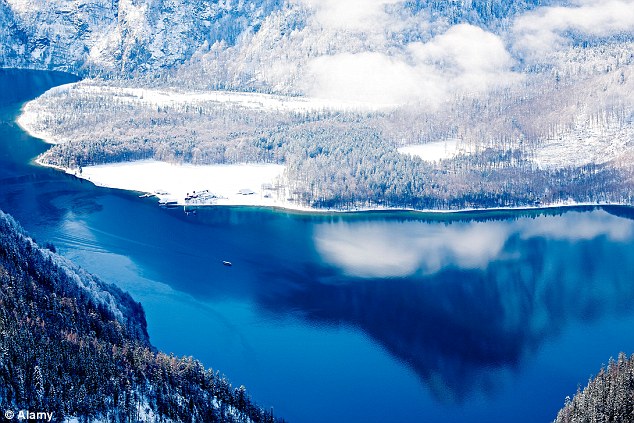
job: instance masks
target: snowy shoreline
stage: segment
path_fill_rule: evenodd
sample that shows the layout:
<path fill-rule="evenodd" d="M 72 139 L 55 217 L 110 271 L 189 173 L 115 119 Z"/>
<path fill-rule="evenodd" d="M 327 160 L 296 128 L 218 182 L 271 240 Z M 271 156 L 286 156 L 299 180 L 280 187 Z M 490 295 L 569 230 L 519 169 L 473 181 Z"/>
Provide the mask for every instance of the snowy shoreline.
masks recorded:
<path fill-rule="evenodd" d="M 160 203 L 173 202 L 174 206 L 184 207 L 188 206 L 197 207 L 220 206 L 261 207 L 288 212 L 294 212 L 316 214 L 342 213 L 403 212 L 444 215 L 453 214 L 504 211 L 511 212 L 532 211 L 565 208 L 611 206 L 632 207 L 628 204 L 614 203 L 584 203 L 569 201 L 533 206 L 478 208 L 469 208 L 450 210 L 377 207 L 364 207 L 348 209 L 323 209 L 298 205 L 287 198 L 287 190 L 275 186 L 283 186 L 283 166 L 272 164 L 250 164 L 208 165 L 172 164 L 150 160 L 83 167 L 81 172 L 35 161 L 38 165 L 59 170 L 91 182 L 97 186 L 144 193 L 141 197 L 156 197 Z M 198 197 L 186 200 L 187 194 L 192 195 L 196 191 Z"/>
<path fill-rule="evenodd" d="M 308 210 L 308 208 L 295 205 L 288 199 L 283 180 L 284 166 L 276 164 L 260 164 L 256 163 L 207 165 L 173 164 L 152 160 L 144 160 L 83 167 L 81 170 L 62 168 L 37 161 L 38 165 L 54 168 L 88 181 L 98 186 L 144 193 L 138 197 L 156 197 L 160 204 L 167 204 L 176 206 L 246 206 L 291 208 L 301 210 Z"/>

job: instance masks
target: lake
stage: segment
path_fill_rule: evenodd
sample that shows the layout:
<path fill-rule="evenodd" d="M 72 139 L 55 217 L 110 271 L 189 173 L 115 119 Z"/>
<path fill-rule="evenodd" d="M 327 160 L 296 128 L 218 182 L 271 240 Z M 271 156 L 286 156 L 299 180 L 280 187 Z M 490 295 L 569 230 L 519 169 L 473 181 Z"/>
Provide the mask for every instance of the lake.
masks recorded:
<path fill-rule="evenodd" d="M 196 215 L 187 215 L 180 209 L 160 209 L 154 199 L 138 199 L 138 194 L 102 188 L 57 171 L 32 165 L 32 159 L 49 147 L 25 134 L 14 122 L 22 103 L 57 85 L 76 80 L 62 73 L 4 70 L 0 74 L 0 209 L 13 215 L 38 242 L 52 241 L 61 253 L 96 274 L 130 292 L 145 307 L 151 341 L 162 351 L 193 356 L 227 376 L 235 386 L 245 385 L 256 402 L 292 422 L 508 422 L 552 421 L 567 395 L 571 396 L 612 356 L 634 350 L 634 211 L 623 207 L 556 209 L 544 211 L 427 214 L 410 212 L 342 214 L 306 214 L 250 208 L 219 207 L 200 209 Z M 233 267 L 223 266 L 222 260 L 232 261 Z"/>

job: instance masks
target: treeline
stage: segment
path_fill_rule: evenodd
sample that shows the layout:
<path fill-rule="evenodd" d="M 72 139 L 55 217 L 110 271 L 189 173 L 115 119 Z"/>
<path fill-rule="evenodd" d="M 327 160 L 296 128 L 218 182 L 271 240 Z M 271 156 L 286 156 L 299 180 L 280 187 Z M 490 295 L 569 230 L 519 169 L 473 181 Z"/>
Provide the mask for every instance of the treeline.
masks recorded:
<path fill-rule="evenodd" d="M 52 412 L 54 422 L 76 417 L 81 421 L 136 422 L 172 421 L 185 422 L 275 422 L 272 412 L 261 409 L 252 402 L 243 387 L 235 388 L 220 374 L 206 369 L 194 358 L 179 358 L 156 351 L 149 343 L 144 313 L 140 304 L 114 286 L 103 283 L 49 250 L 40 247 L 28 238 L 12 218 L 0 212 L 0 400 L 0 410 L 35 410 Z"/>
<path fill-rule="evenodd" d="M 616 361 L 610 358 L 608 366 L 601 369 L 599 373 L 589 381 L 588 385 L 583 390 L 579 389 L 572 399 L 566 398 L 565 406 L 560 410 L 555 421 L 557 423 L 593 423 L 616 422 L 634 422 L 634 355 L 628 357 L 622 352 Z"/>

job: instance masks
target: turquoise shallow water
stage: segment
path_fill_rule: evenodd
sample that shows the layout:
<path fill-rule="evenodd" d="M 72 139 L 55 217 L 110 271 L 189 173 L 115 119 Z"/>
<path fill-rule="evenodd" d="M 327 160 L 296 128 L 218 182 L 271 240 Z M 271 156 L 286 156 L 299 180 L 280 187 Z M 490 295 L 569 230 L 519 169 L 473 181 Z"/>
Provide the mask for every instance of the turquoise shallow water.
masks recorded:
<path fill-rule="evenodd" d="M 21 103 L 52 86 L 74 80 L 66 74 L 24 71 L 0 71 L 0 208 L 14 215 L 38 241 L 53 241 L 59 251 L 93 272 L 131 292 L 146 308 L 151 340 L 160 349 L 182 355 L 191 355 L 226 374 L 235 385 L 244 384 L 259 403 L 293 422 L 382 422 L 423 421 L 531 422 L 552 420 L 565 399 L 619 351 L 634 352 L 634 221 L 630 210 L 622 208 L 476 213 L 437 216 L 412 213 L 371 213 L 348 215 L 313 215 L 247 208 L 208 208 L 187 216 L 180 209 L 161 210 L 153 199 L 139 199 L 136 194 L 101 188 L 56 171 L 31 165 L 30 160 L 48 147 L 23 133 L 14 122 Z M 222 260 L 231 260 L 233 267 L 222 266 Z"/>

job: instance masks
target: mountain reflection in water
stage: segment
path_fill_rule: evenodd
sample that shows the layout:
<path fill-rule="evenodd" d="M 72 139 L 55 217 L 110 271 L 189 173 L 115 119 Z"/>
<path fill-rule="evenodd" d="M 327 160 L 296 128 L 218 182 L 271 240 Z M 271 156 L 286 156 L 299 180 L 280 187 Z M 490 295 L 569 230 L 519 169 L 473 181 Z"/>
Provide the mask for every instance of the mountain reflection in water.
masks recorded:
<path fill-rule="evenodd" d="M 327 265 L 265 275 L 285 281 L 286 290 L 261 294 L 260 300 L 271 311 L 287 314 L 290 310 L 311 322 L 358 327 L 379 342 L 392 354 L 413 368 L 440 399 L 459 402 L 474 390 L 490 390 L 497 370 L 513 370 L 524 357 L 536 351 L 544 340 L 557 334 L 570 321 L 591 321 L 610 313 L 631 315 L 634 298 L 634 249 L 622 247 L 632 244 L 634 221 L 615 218 L 602 210 L 591 213 L 570 212 L 563 215 L 490 222 L 424 223 L 413 221 L 392 222 L 384 221 L 323 223 L 316 225 L 314 232 L 315 246 Z"/>

